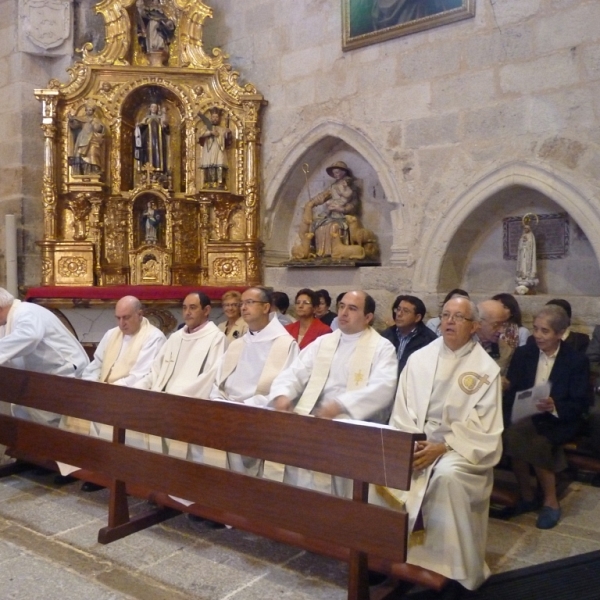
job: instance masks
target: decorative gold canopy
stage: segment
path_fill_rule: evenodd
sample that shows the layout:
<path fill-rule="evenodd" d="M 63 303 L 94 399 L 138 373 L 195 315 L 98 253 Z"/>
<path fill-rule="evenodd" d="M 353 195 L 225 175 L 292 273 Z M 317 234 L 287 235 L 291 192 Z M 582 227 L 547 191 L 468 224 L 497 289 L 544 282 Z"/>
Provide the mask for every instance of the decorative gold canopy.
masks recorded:
<path fill-rule="evenodd" d="M 267 103 L 251 84 L 241 85 L 220 48 L 207 55 L 202 44 L 202 27 L 213 11 L 200 0 L 101 0 L 95 10 L 105 18 L 105 47 L 96 54 L 89 43 L 81 51 L 83 58 L 69 69 L 70 79 L 66 84 L 52 79 L 47 89 L 34 90 L 42 105 L 42 127 L 45 138 L 43 193 L 44 224 L 42 285 L 239 285 L 260 283 L 259 190 L 261 108 Z"/>

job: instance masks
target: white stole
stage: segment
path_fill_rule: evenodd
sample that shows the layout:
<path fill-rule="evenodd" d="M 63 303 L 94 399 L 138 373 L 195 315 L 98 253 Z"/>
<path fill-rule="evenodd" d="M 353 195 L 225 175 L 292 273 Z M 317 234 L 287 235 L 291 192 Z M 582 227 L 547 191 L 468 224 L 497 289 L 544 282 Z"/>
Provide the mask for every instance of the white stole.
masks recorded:
<path fill-rule="evenodd" d="M 314 361 L 314 367 L 306 387 L 295 408 L 294 412 L 305 416 L 311 413 L 327 381 L 335 353 L 338 347 L 341 338 L 342 332 L 338 330 L 333 333 L 321 338 L 319 349 Z M 365 387 L 368 381 L 374 356 L 380 339 L 379 335 L 369 326 L 363 333 L 358 340 L 350 362 L 350 374 L 347 384 L 346 391 L 353 391 Z"/>

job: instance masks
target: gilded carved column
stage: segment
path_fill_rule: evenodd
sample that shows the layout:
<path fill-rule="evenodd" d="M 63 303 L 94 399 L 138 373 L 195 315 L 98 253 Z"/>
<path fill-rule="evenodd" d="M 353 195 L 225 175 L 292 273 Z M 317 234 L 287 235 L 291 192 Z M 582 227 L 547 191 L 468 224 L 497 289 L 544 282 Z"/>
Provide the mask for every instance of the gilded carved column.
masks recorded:
<path fill-rule="evenodd" d="M 44 211 L 44 241 L 56 241 L 56 218 L 57 190 L 55 176 L 55 163 L 54 158 L 55 154 L 56 120 L 56 108 L 59 91 L 54 89 L 35 90 L 35 97 L 42 102 L 42 128 L 44 135 L 44 164 L 42 196 Z"/>

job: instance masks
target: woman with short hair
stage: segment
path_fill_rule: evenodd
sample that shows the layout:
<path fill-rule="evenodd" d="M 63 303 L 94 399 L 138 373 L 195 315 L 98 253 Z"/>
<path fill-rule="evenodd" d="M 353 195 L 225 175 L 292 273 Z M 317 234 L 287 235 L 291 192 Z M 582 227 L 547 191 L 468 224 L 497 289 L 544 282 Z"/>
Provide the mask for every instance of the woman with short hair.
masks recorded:
<path fill-rule="evenodd" d="M 320 299 L 318 294 L 312 290 L 307 288 L 303 288 L 297 292 L 295 299 L 295 310 L 297 321 L 285 326 L 286 329 L 298 343 L 301 350 L 319 337 L 332 332 L 331 328 L 315 317 L 315 311 L 319 304 Z"/>

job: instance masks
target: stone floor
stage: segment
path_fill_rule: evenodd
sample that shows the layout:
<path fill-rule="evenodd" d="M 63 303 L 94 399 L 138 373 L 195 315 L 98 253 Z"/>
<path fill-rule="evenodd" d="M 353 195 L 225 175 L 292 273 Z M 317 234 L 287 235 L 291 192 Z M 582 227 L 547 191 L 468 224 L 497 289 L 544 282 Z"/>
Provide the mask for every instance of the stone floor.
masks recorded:
<path fill-rule="evenodd" d="M 342 564 L 236 530 L 228 529 L 213 530 L 201 523 L 193 523 L 183 515 L 147 530 L 105 546 L 96 542 L 98 529 L 105 525 L 108 492 L 82 493 L 78 482 L 59 488 L 53 484 L 53 475 L 26 474 L 0 479 L 0 593 L 1 599 L 34 600 L 113 600 L 128 599 L 151 600 L 308 600 L 345 599 L 346 567 Z M 562 501 L 564 518 L 553 531 L 540 531 L 535 528 L 535 515 L 524 515 L 509 521 L 491 520 L 487 556 L 492 571 L 496 573 L 600 549 L 600 489 L 580 483 L 572 483 Z M 138 501 L 132 501 L 132 511 L 144 505 Z"/>

